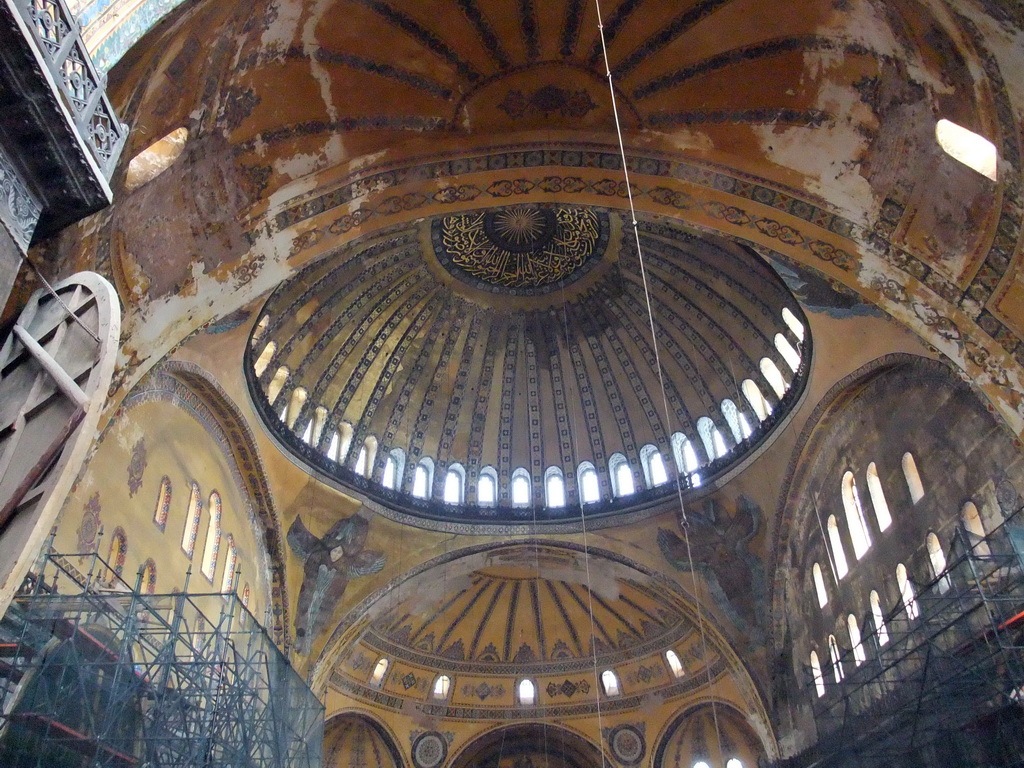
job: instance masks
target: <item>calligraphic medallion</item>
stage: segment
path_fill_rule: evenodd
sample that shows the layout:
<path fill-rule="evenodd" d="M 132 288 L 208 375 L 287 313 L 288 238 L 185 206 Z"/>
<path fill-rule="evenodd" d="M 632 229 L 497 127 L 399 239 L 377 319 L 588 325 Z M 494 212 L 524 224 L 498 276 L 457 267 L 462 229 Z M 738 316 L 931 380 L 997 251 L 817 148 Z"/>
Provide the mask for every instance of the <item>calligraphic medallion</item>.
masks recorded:
<path fill-rule="evenodd" d="M 464 282 L 490 292 L 523 295 L 543 293 L 578 279 L 604 254 L 609 238 L 608 214 L 591 208 L 575 206 L 523 204 L 442 217 L 433 223 L 432 238 L 435 254 L 446 270 Z"/>

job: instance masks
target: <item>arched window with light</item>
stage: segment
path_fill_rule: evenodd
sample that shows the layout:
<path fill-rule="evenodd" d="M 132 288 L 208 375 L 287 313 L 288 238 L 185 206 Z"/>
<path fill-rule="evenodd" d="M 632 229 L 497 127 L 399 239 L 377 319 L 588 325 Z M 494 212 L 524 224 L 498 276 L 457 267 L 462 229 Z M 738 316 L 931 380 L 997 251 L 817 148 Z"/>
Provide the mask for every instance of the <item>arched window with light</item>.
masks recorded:
<path fill-rule="evenodd" d="M 832 553 L 833 561 L 837 577 L 842 579 L 848 572 L 848 566 L 837 522 L 835 515 L 830 515 L 827 522 L 827 530 Z"/>
<path fill-rule="evenodd" d="M 728 448 L 722 435 L 715 423 L 709 417 L 705 416 L 698 419 L 697 426 L 698 433 L 703 443 L 707 455 L 713 459 L 719 458 L 726 455 Z"/>
<path fill-rule="evenodd" d="M 875 630 L 879 645 L 883 645 L 887 644 L 889 638 L 878 592 L 872 589 L 869 599 Z"/>
<path fill-rule="evenodd" d="M 774 342 L 777 349 L 790 369 L 795 373 L 799 370 L 801 359 L 800 354 L 783 334 L 777 333 L 774 338 Z"/>
<path fill-rule="evenodd" d="M 845 515 L 853 546 L 855 557 L 859 560 L 866 554 L 871 545 L 871 540 L 867 525 L 856 486 L 854 475 L 850 470 L 843 475 L 841 490 Z"/>
<path fill-rule="evenodd" d="M 741 389 L 750 406 L 754 413 L 760 421 L 764 421 L 772 412 L 771 406 L 756 383 L 751 379 L 745 379 L 741 385 Z"/>
<path fill-rule="evenodd" d="M 461 504 L 464 500 L 466 474 L 461 464 L 456 463 L 449 466 L 445 476 L 443 491 L 443 498 L 446 504 Z"/>
<path fill-rule="evenodd" d="M 913 586 L 910 581 L 906 567 L 903 563 L 899 563 L 896 570 L 897 584 L 903 605 L 907 615 L 910 620 L 914 620 L 919 617 L 920 613 Z"/>
<path fill-rule="evenodd" d="M 866 473 L 869 494 L 878 524 L 879 530 L 884 532 L 892 523 L 891 515 L 878 474 L 876 465 L 873 461 L 868 466 Z"/>
<path fill-rule="evenodd" d="M 430 492 L 433 482 L 433 475 L 434 465 L 432 459 L 423 456 L 417 464 L 414 473 L 413 478 L 412 495 L 417 498 L 424 499 L 429 498 Z"/>
<path fill-rule="evenodd" d="M 480 471 L 477 486 L 477 499 L 479 505 L 486 506 L 494 506 L 497 502 L 497 473 L 493 466 L 485 466 Z"/>
<path fill-rule="evenodd" d="M 781 372 L 775 362 L 766 357 L 761 359 L 759 366 L 762 375 L 780 399 L 785 395 L 787 388 L 786 382 Z"/>
<path fill-rule="evenodd" d="M 277 346 L 275 342 L 271 341 L 266 345 L 261 353 L 254 363 L 254 372 L 257 377 L 261 376 L 267 368 L 273 357 L 276 352 Z"/>
<path fill-rule="evenodd" d="M 267 400 L 270 405 L 274 405 L 277 398 L 288 379 L 290 372 L 287 367 L 282 366 L 276 372 L 267 389 Z"/>
<path fill-rule="evenodd" d="M 831 664 L 832 662 L 833 672 L 836 683 L 841 683 L 844 678 L 844 671 L 842 666 L 841 657 L 836 639 L 834 635 L 829 635 L 828 642 Z"/>
<path fill-rule="evenodd" d="M 929 531 L 926 537 L 926 548 L 928 553 L 932 571 L 934 578 L 938 580 L 937 586 L 940 594 L 945 594 L 949 589 L 951 585 L 949 577 L 946 573 L 947 565 L 947 561 L 940 542 L 937 536 L 933 531 Z"/>
<path fill-rule="evenodd" d="M 866 661 L 866 653 L 862 643 L 861 635 L 858 623 L 854 614 L 849 614 L 847 619 L 848 629 L 856 666 L 859 666 Z"/>
<path fill-rule="evenodd" d="M 919 471 L 914 457 L 909 451 L 903 455 L 901 463 L 911 500 L 915 504 L 923 498 L 925 492 Z"/>
<path fill-rule="evenodd" d="M 663 484 L 668 481 L 668 475 L 663 456 L 656 446 L 652 444 L 647 444 L 641 448 L 640 457 L 645 481 L 648 488 L 652 488 Z"/>
<path fill-rule="evenodd" d="M 612 486 L 613 492 L 616 497 L 622 497 L 634 493 L 635 489 L 633 473 L 628 461 L 622 453 L 615 453 L 610 457 L 608 467 L 612 482 Z"/>
<path fill-rule="evenodd" d="M 612 697 L 617 696 L 621 693 L 618 677 L 612 669 L 602 671 L 601 678 L 602 687 L 606 696 Z"/>
<path fill-rule="evenodd" d="M 577 474 L 579 493 L 581 502 L 585 504 L 598 502 L 601 500 L 599 479 L 594 464 L 589 461 L 585 461 L 580 463 L 577 469 Z"/>
<path fill-rule="evenodd" d="M 812 650 L 810 654 L 810 662 L 812 674 L 817 696 L 820 698 L 825 695 L 825 684 L 819 659 L 816 651 Z"/>
<path fill-rule="evenodd" d="M 389 660 L 385 657 L 381 657 L 377 662 L 373 669 L 370 679 L 370 684 L 374 687 L 379 688 L 382 686 L 384 679 L 389 667 Z"/>
<path fill-rule="evenodd" d="M 381 482 L 384 487 L 390 489 L 396 489 L 400 487 L 402 478 L 404 474 L 405 454 L 401 448 L 393 448 L 389 453 L 385 462 Z"/>
<path fill-rule="evenodd" d="M 377 445 L 377 439 L 373 436 L 369 436 L 364 441 L 357 456 L 353 469 L 355 473 L 364 477 L 369 477 L 374 465 L 376 459 Z"/>
<path fill-rule="evenodd" d="M 699 467 L 699 459 L 691 441 L 683 433 L 677 432 L 672 435 L 671 441 L 677 469 L 680 473 L 686 474 L 690 474 L 696 471 Z"/>
<path fill-rule="evenodd" d="M 534 706 L 536 703 L 536 687 L 532 680 L 525 678 L 520 680 L 517 686 L 517 695 L 518 703 L 523 706 Z"/>
<path fill-rule="evenodd" d="M 721 404 L 721 411 L 732 434 L 734 440 L 737 445 L 752 434 L 749 424 L 732 399 L 724 399 Z"/>
<path fill-rule="evenodd" d="M 551 466 L 546 470 L 544 483 L 545 493 L 545 503 L 548 508 L 560 508 L 565 506 L 566 502 L 566 493 L 564 476 L 561 469 L 555 466 Z"/>
<path fill-rule="evenodd" d="M 308 396 L 307 390 L 303 387 L 296 387 L 292 392 L 289 399 L 287 413 L 285 420 L 286 425 L 290 428 L 294 427 L 297 419 L 304 406 Z"/>
<path fill-rule="evenodd" d="M 784 307 L 781 314 L 783 320 L 794 336 L 798 341 L 802 342 L 805 337 L 805 326 L 788 307 Z"/>
<path fill-rule="evenodd" d="M 967 534 L 967 541 L 975 555 L 981 557 L 987 557 L 991 555 L 990 547 L 985 539 L 987 535 L 977 507 L 974 503 L 969 501 L 965 503 L 961 511 L 961 518 L 963 526 Z"/>
<path fill-rule="evenodd" d="M 512 475 L 510 488 L 513 505 L 521 507 L 530 506 L 532 495 L 531 485 L 532 486 L 530 475 L 525 468 L 520 467 L 514 470 Z"/>
<path fill-rule="evenodd" d="M 665 660 L 673 677 L 677 678 L 681 678 L 685 673 L 682 663 L 677 654 L 674 650 L 670 649 L 665 651 Z"/>
<path fill-rule="evenodd" d="M 812 568 L 813 579 L 819 607 L 824 608 L 828 603 L 828 594 L 826 590 L 822 570 L 819 564 L 815 562 Z"/>
<path fill-rule="evenodd" d="M 450 687 L 450 678 L 446 675 L 443 674 L 438 676 L 435 680 L 432 693 L 432 698 L 439 700 L 447 699 Z"/>

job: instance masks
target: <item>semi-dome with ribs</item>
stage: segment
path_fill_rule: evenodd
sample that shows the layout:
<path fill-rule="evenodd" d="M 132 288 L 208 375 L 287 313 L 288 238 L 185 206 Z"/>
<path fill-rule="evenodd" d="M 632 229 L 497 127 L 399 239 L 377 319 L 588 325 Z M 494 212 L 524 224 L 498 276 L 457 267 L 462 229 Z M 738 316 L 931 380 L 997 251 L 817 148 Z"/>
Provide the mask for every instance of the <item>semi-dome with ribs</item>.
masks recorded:
<path fill-rule="evenodd" d="M 605 208 L 560 203 L 503 206 L 417 220 L 354 242 L 308 266 L 271 295 L 252 336 L 246 368 L 258 408 L 273 433 L 293 454 L 358 491 L 424 517 L 487 523 L 536 517 L 546 521 L 579 517 L 580 505 L 591 515 L 625 509 L 675 492 L 677 473 L 687 491 L 732 466 L 766 435 L 801 388 L 809 341 L 798 305 L 771 267 L 756 254 L 727 241 L 695 233 L 676 221 L 649 218 L 638 225 L 645 270 L 641 269 L 634 232 L 622 214 Z"/>

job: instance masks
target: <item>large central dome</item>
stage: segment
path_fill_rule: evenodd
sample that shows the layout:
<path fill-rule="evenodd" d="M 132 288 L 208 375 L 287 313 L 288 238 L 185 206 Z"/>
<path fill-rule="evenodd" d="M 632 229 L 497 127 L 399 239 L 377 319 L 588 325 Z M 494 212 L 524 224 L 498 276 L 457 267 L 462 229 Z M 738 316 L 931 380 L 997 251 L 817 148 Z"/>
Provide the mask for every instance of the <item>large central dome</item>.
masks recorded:
<path fill-rule="evenodd" d="M 726 241 L 699 235 L 673 220 L 644 219 L 639 228 L 648 285 L 645 289 L 633 233 L 619 212 L 590 206 L 521 204 L 420 219 L 351 243 L 307 267 L 271 295 L 252 336 L 246 368 L 255 402 L 270 430 L 291 453 L 359 493 L 424 519 L 483 523 L 568 520 L 637 508 L 676 491 L 675 475 L 688 493 L 726 471 L 769 433 L 802 386 L 808 340 L 797 303 L 771 268 L 752 252 Z"/>

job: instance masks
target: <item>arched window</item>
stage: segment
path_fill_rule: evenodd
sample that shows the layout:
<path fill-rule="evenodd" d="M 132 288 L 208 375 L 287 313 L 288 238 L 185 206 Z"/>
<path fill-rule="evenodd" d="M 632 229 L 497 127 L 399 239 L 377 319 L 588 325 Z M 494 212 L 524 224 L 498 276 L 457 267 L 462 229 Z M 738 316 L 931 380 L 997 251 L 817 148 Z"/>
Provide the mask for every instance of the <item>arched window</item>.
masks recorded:
<path fill-rule="evenodd" d="M 915 504 L 924 496 L 924 490 L 920 475 L 915 460 L 912 453 L 908 452 L 903 455 L 902 462 L 902 467 L 912 502 Z"/>
<path fill-rule="evenodd" d="M 907 570 L 904 564 L 899 563 L 896 570 L 897 583 L 903 605 L 909 619 L 913 620 L 919 617 L 919 609 L 914 590 L 908 576 Z"/>
<path fill-rule="evenodd" d="M 465 483 L 465 471 L 461 464 L 456 463 L 451 465 L 448 469 L 445 476 L 443 491 L 443 498 L 446 504 L 460 504 L 464 501 Z"/>
<path fill-rule="evenodd" d="M 760 361 L 760 370 L 765 379 L 779 398 L 783 397 L 787 389 L 786 382 L 776 364 L 770 359 L 766 357 Z"/>
<path fill-rule="evenodd" d="M 926 546 L 934 578 L 938 579 L 938 589 L 941 594 L 947 592 L 951 585 L 949 577 L 945 573 L 947 566 L 947 561 L 940 542 L 935 532 L 929 531 L 926 537 Z"/>
<path fill-rule="evenodd" d="M 532 495 L 530 475 L 525 468 L 517 468 L 513 472 L 511 480 L 511 495 L 513 505 L 522 507 L 530 504 Z"/>
<path fill-rule="evenodd" d="M 819 607 L 824 608 L 827 604 L 829 600 L 824 581 L 822 571 L 818 563 L 814 563 L 812 569 L 815 588 Z"/>
<path fill-rule="evenodd" d="M 232 534 L 228 534 L 226 538 L 227 550 L 227 556 L 220 590 L 224 595 L 233 592 L 236 587 L 235 581 L 236 577 L 236 571 L 238 567 L 238 551 Z"/>
<path fill-rule="evenodd" d="M 689 474 L 695 471 L 699 468 L 699 461 L 693 445 L 686 436 L 678 432 L 673 434 L 671 439 L 674 457 L 677 469 L 681 473 Z"/>
<path fill-rule="evenodd" d="M 858 666 L 866 661 L 866 654 L 862 642 L 860 630 L 856 618 L 853 614 L 849 614 L 847 621 L 850 638 L 855 660 L 855 665 Z"/>
<path fill-rule="evenodd" d="M 705 448 L 707 455 L 713 459 L 722 457 L 727 453 L 728 449 L 721 433 L 715 424 L 710 418 L 705 416 L 698 419 L 697 425 L 697 429 Z"/>
<path fill-rule="evenodd" d="M 385 463 L 382 475 L 382 484 L 385 488 L 394 489 L 399 487 L 404 474 L 405 454 L 401 448 L 393 448 L 389 453 Z"/>
<path fill-rule="evenodd" d="M 975 555 L 981 557 L 990 556 L 991 552 L 988 544 L 985 540 L 986 534 L 977 506 L 972 502 L 968 502 L 962 507 L 961 518 L 967 534 L 967 540 Z"/>
<path fill-rule="evenodd" d="M 519 704 L 525 706 L 533 706 L 536 702 L 536 689 L 534 683 L 529 679 L 525 679 L 520 680 L 517 686 L 517 692 Z"/>
<path fill-rule="evenodd" d="M 842 497 L 845 515 L 853 546 L 855 557 L 859 560 L 865 555 L 871 545 L 871 540 L 857 490 L 854 475 L 850 470 L 843 475 L 842 486 Z"/>
<path fill-rule="evenodd" d="M 737 758 L 734 757 L 727 760 L 725 768 L 744 768 L 743 763 Z"/>
<path fill-rule="evenodd" d="M 620 690 L 618 678 L 613 670 L 609 669 L 603 671 L 601 675 L 601 682 L 605 695 L 610 697 L 620 695 Z"/>
<path fill-rule="evenodd" d="M 764 421 L 772 412 L 771 406 L 755 382 L 751 379 L 745 379 L 741 385 L 741 389 L 751 408 L 760 421 Z"/>
<path fill-rule="evenodd" d="M 579 492 L 582 504 L 600 502 L 600 489 L 598 477 L 595 466 L 590 461 L 583 461 L 577 468 Z"/>
<path fill-rule="evenodd" d="M 353 429 L 351 425 L 346 422 L 341 422 L 338 427 L 333 436 L 327 454 L 329 458 L 338 463 L 343 463 L 349 452 L 353 436 Z"/>
<path fill-rule="evenodd" d="M 803 324 L 788 307 L 784 307 L 782 311 L 782 319 L 794 335 L 799 341 L 803 341 L 805 337 L 805 328 Z"/>
<path fill-rule="evenodd" d="M 609 472 L 612 482 L 612 489 L 615 496 L 620 497 L 634 493 L 635 489 L 633 474 L 632 470 L 625 456 L 620 453 L 614 453 L 609 460 Z"/>
<path fill-rule="evenodd" d="M 730 399 L 725 399 L 721 404 L 721 411 L 736 443 L 740 443 L 749 433 L 749 426 L 747 427 L 746 434 L 740 421 L 740 413 L 735 403 Z"/>
<path fill-rule="evenodd" d="M 564 507 L 566 502 L 565 481 L 562 471 L 559 467 L 552 466 L 547 469 L 545 473 L 545 503 L 547 507 L 554 508 Z"/>
<path fill-rule="evenodd" d="M 834 635 L 830 635 L 828 639 L 829 650 L 831 662 L 836 683 L 841 683 L 844 678 L 844 673 L 838 646 L 836 639 Z"/>
<path fill-rule="evenodd" d="M 841 579 L 848 573 L 848 566 L 839 531 L 837 521 L 835 515 L 830 515 L 827 522 L 827 529 L 832 552 L 833 560 L 837 577 Z"/>
<path fill-rule="evenodd" d="M 668 479 L 667 472 L 662 454 L 653 444 L 647 444 L 641 448 L 640 454 L 641 464 L 646 484 L 649 489 L 665 483 Z"/>
<path fill-rule="evenodd" d="M 111 572 L 108 579 L 108 584 L 112 584 L 122 576 L 127 553 L 127 537 L 125 531 L 119 526 L 115 528 L 111 538 L 108 559 L 108 564 L 111 568 Z"/>
<path fill-rule="evenodd" d="M 307 391 L 304 387 L 296 387 L 292 392 L 289 401 L 285 422 L 290 429 L 295 425 L 296 420 L 306 402 L 308 396 Z"/>
<path fill-rule="evenodd" d="M 982 136 L 945 118 L 937 121 L 935 129 L 936 139 L 943 151 L 961 163 L 994 181 L 998 179 L 998 153 L 994 144 Z"/>
<path fill-rule="evenodd" d="M 888 633 L 885 624 L 884 617 L 880 602 L 878 591 L 872 590 L 869 598 L 875 630 L 878 638 L 879 645 L 885 645 L 888 641 Z"/>
<path fill-rule="evenodd" d="M 322 437 L 325 424 L 326 424 L 328 413 L 327 409 L 322 405 L 315 408 L 313 417 L 311 421 L 312 427 L 310 439 L 306 441 L 309 445 L 318 446 Z"/>
<path fill-rule="evenodd" d="M 169 515 L 172 495 L 172 488 L 170 479 L 166 475 L 162 477 L 154 513 L 154 522 L 160 530 L 164 532 Z"/>
<path fill-rule="evenodd" d="M 209 498 L 209 520 L 201 567 L 201 571 L 208 581 L 213 582 L 217 564 L 221 538 L 221 528 L 222 506 L 221 497 L 217 491 L 212 491 Z"/>
<path fill-rule="evenodd" d="M 738 413 L 738 419 L 740 427 L 740 433 L 744 439 L 748 438 L 754 433 L 745 414 L 741 410 Z"/>
<path fill-rule="evenodd" d="M 795 349 L 787 338 L 782 333 L 776 333 L 774 340 L 775 346 L 791 370 L 795 372 L 799 369 L 801 358 L 799 352 Z"/>
<path fill-rule="evenodd" d="M 479 504 L 485 506 L 492 506 L 496 504 L 497 500 L 497 474 L 494 468 L 490 466 L 485 466 L 480 472 L 480 474 L 477 485 L 477 496 Z"/>
<path fill-rule="evenodd" d="M 678 656 L 674 650 L 668 649 L 670 650 L 665 651 L 665 658 L 671 673 L 675 678 L 681 678 L 685 672 L 682 664 Z"/>
<path fill-rule="evenodd" d="M 816 693 L 819 698 L 825 695 L 825 685 L 819 660 L 816 652 L 812 650 L 810 656 L 810 662 Z"/>
<path fill-rule="evenodd" d="M 312 445 L 313 426 L 314 428 L 313 419 L 307 420 L 306 426 L 301 437 L 302 440 L 306 445 Z"/>
<path fill-rule="evenodd" d="M 374 687 L 380 688 L 381 687 L 389 666 L 389 660 L 385 657 L 381 657 L 375 665 L 370 678 L 370 684 Z"/>
<path fill-rule="evenodd" d="M 355 473 L 364 477 L 369 477 L 375 463 L 377 447 L 377 442 L 376 438 L 372 436 L 368 436 L 361 447 L 354 466 Z"/>
<path fill-rule="evenodd" d="M 181 154 L 189 137 L 189 129 L 183 126 L 172 131 L 162 138 L 152 143 L 129 161 L 125 182 L 125 191 L 133 191 L 155 178 L 168 169 Z"/>
<path fill-rule="evenodd" d="M 878 475 L 876 466 L 874 462 L 868 465 L 866 474 L 869 493 L 880 531 L 885 531 L 891 524 L 892 520 L 891 516 Z"/>
<path fill-rule="evenodd" d="M 192 482 L 185 523 L 183 531 L 182 548 L 188 558 L 192 559 L 202 510 L 201 492 L 197 483 Z"/>
<path fill-rule="evenodd" d="M 259 378 L 264 372 L 271 361 L 276 351 L 277 347 L 275 342 L 271 341 L 266 345 L 254 364 L 254 373 Z"/>
<path fill-rule="evenodd" d="M 711 768 L 708 763 L 702 760 L 700 760 L 694 763 L 693 768 Z"/>
<path fill-rule="evenodd" d="M 450 686 L 450 678 L 446 675 L 441 674 L 435 680 L 432 693 L 434 699 L 444 700 L 448 697 Z"/>
<path fill-rule="evenodd" d="M 274 404 L 289 376 L 289 369 L 283 366 L 278 369 L 270 383 L 267 390 L 267 400 L 270 405 Z"/>
<path fill-rule="evenodd" d="M 150 558 L 145 561 L 142 570 L 142 585 L 147 594 L 155 594 L 157 582 L 157 568 L 154 559 Z"/>
<path fill-rule="evenodd" d="M 433 482 L 433 471 L 434 467 L 432 459 L 428 457 L 423 457 L 418 463 L 414 471 L 412 493 L 413 497 L 424 499 L 429 498 Z"/>

